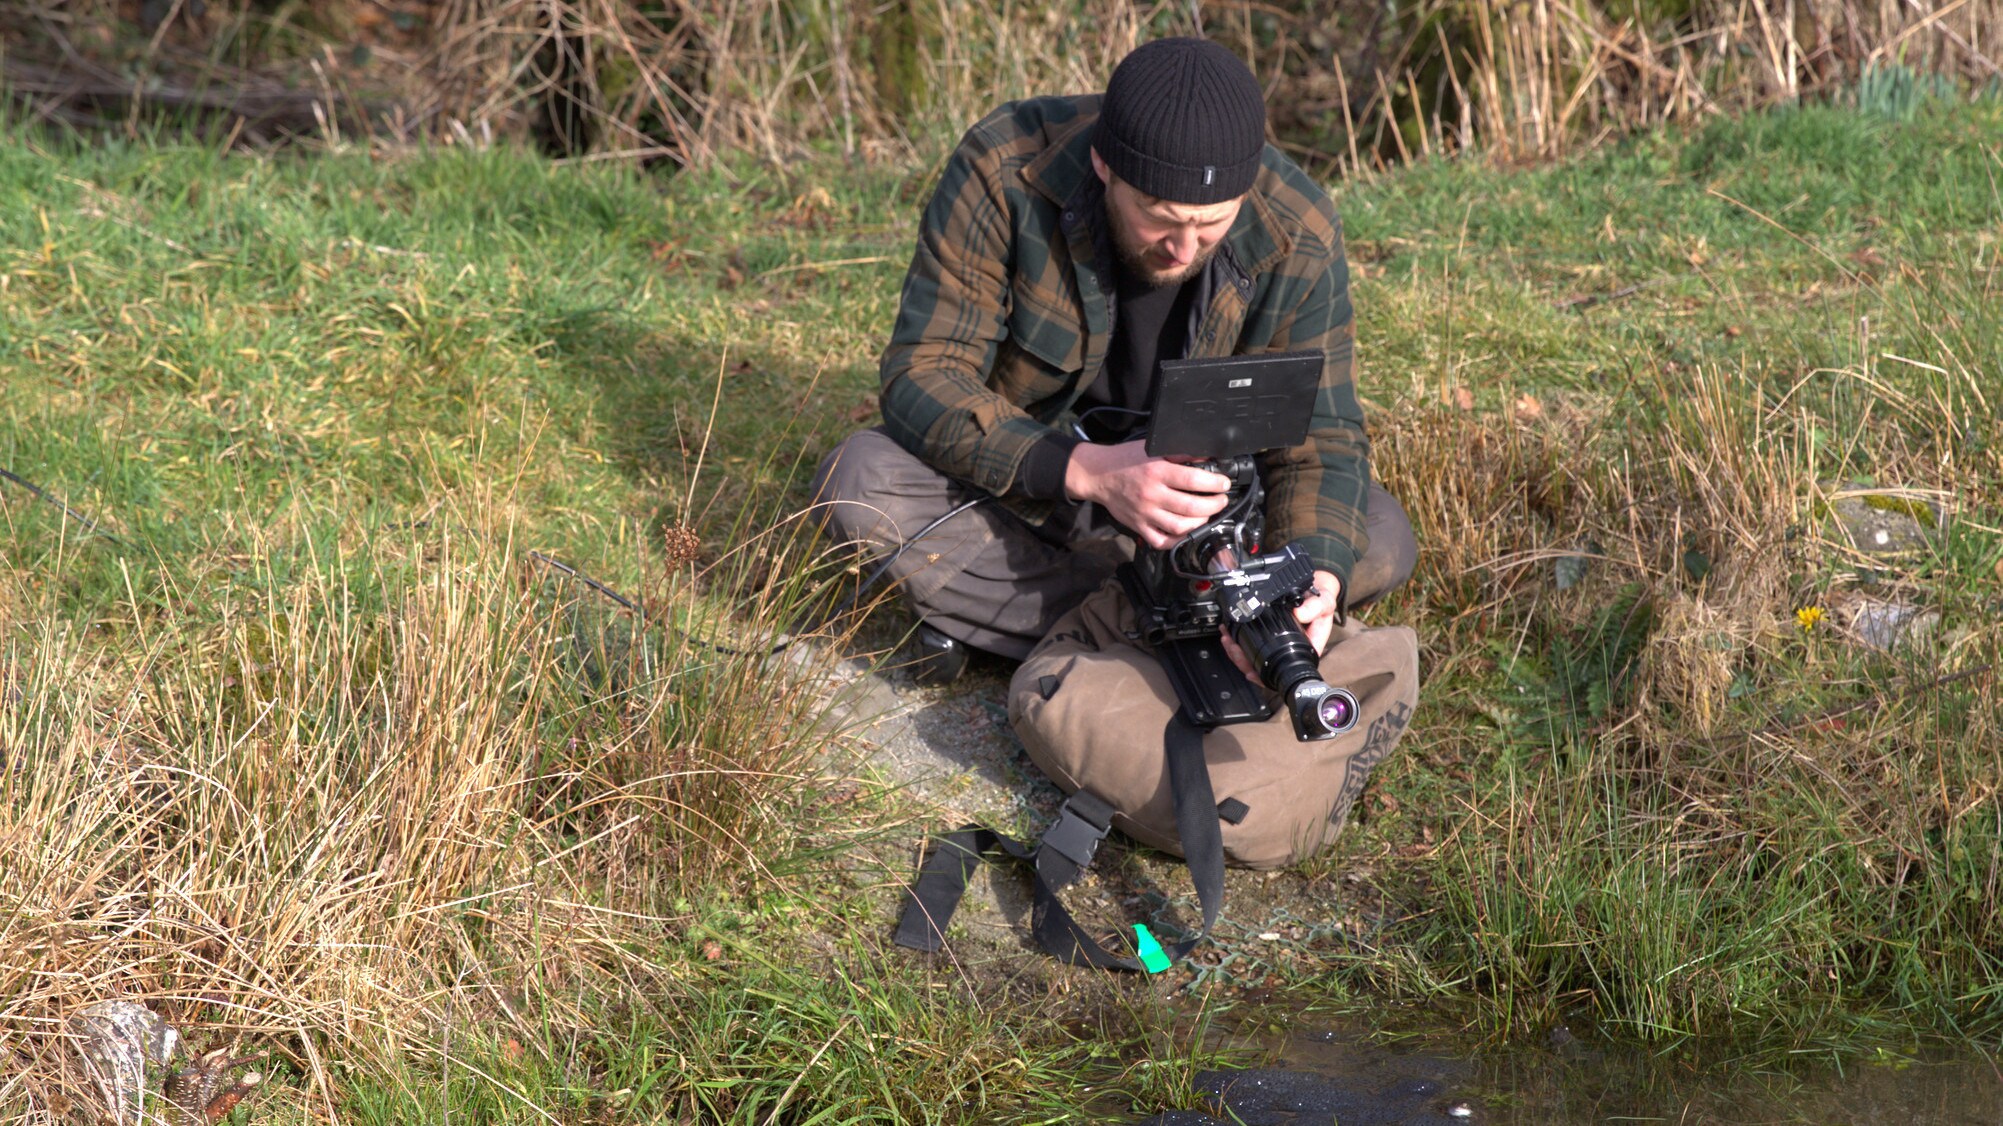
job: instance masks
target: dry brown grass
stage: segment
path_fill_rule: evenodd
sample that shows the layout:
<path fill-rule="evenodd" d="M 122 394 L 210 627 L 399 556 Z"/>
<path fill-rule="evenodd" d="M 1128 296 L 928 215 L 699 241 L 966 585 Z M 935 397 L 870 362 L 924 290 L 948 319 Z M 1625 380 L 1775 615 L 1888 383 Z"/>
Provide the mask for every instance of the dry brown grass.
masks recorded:
<path fill-rule="evenodd" d="M 533 1045 L 597 1019 L 569 1007 L 621 995 L 658 998 L 677 972 L 679 916 L 666 905 L 696 876 L 755 873 L 793 821 L 786 810 L 809 763 L 812 708 L 757 655 L 734 657 L 656 633 L 645 658 L 631 618 L 608 615 L 576 585 L 553 588 L 503 542 L 436 524 L 403 557 L 330 559 L 261 600 L 239 597 L 222 623 L 192 631 L 178 614 L 120 609 L 111 616 L 139 642 L 115 655 L 55 618 L 19 612 L 36 600 L 25 578 L 7 578 L 0 672 L 0 856 L 0 1045 L 0 1117 L 39 1124 L 95 1104 L 62 1024 L 80 1006 L 112 997 L 142 1002 L 188 1032 L 267 1047 L 305 1079 L 258 1098 L 304 1097 L 307 1115 L 332 1114 L 342 1068 L 437 1057 L 466 1029 Z M 686 568 L 655 583 L 649 612 L 695 625 L 708 616 Z M 293 549 L 282 525 L 259 534 L 257 553 Z M 376 568 L 386 604 L 364 613 L 370 582 L 348 577 Z"/>
<path fill-rule="evenodd" d="M 777 162 L 803 143 L 833 144 L 850 154 L 955 130 L 999 102 L 1033 93 L 1096 90 L 1122 54 L 1149 37 L 1202 32 L 1241 49 L 1269 88 L 1277 138 L 1324 169 L 1367 167 L 1425 152 L 1477 146 L 1509 156 L 1544 157 L 1641 127 L 1827 92 L 1886 62 L 1981 83 L 2003 77 L 1996 59 L 2003 0 L 1694 0 L 1680 15 L 1579 0 L 1437 0 L 1389 19 L 1372 4 L 1231 0 L 1199 6 L 1103 0 L 886 5 L 862 0 L 680 0 L 652 8 L 611 0 L 367 0 L 272 13 L 241 0 L 186 7 L 150 31 L 137 20 L 137 5 L 106 0 L 3 0 L 0 30 L 16 62 L 13 84 L 48 112 L 88 124 L 136 123 L 139 88 L 165 107 L 227 120 L 228 99 L 193 97 L 194 89 L 260 89 L 274 121 L 251 114 L 253 129 L 339 134 L 345 116 L 383 132 L 473 142 L 528 132 L 558 153 L 704 164 L 723 152 L 749 150 Z M 298 95 L 293 105 L 270 88 L 275 73 Z"/>
<path fill-rule="evenodd" d="M 1475 410 L 1470 399 L 1420 398 L 1374 414 L 1375 466 L 1415 519 L 1433 648 L 1447 661 L 1479 661 L 1520 651 L 1526 622 L 1608 604 L 1617 589 L 1636 589 L 1656 614 L 1627 716 L 1674 716 L 1623 733 L 1665 746 L 1720 733 L 1734 677 L 1753 667 L 1801 668 L 1807 684 L 1848 660 L 1845 646 L 1804 647 L 1796 609 L 1855 597 L 1843 575 L 1869 574 L 1880 596 L 1898 598 L 1904 571 L 1924 561 L 1868 558 L 1858 552 L 1828 514 L 1835 486 L 1813 473 L 1816 443 L 1833 433 L 1870 446 L 1873 463 L 1915 497 L 1977 496 L 1993 466 L 1939 436 L 1955 434 L 1954 420 L 1985 408 L 1981 382 L 1970 373 L 1944 379 L 1924 396 L 1905 394 L 1862 367 L 1813 373 L 1775 402 L 1768 373 L 1746 368 L 1702 368 L 1646 397 L 1663 405 L 1639 419 L 1634 400 L 1574 394 L 1549 405 L 1527 396 L 1500 410 Z M 1887 421 L 1867 428 L 1839 424 L 1814 402 L 1809 383 L 1858 387 L 1872 397 Z M 1973 665 L 1996 638 L 1978 630 L 1953 639 L 1927 659 L 1943 669 Z M 1567 596 L 1553 588 L 1554 565 L 1569 556 L 1589 562 L 1580 591 Z M 1685 559 L 1693 551 L 1703 558 L 1709 574 L 1694 575 Z M 1822 632 L 1844 628 L 1834 609 Z"/>
<path fill-rule="evenodd" d="M 1673 26 L 1648 27 L 1610 7 L 1581 0 L 1478 0 L 1457 7 L 1474 26 L 1473 49 L 1463 52 L 1466 85 L 1476 93 L 1472 115 L 1475 136 L 1506 153 L 1543 156 L 1651 124 L 1800 98 L 1853 80 L 1869 65 L 1899 62 L 1918 70 L 1956 75 L 1978 83 L 2003 76 L 1992 56 L 1998 32 L 2003 29 L 2003 6 L 1993 2 L 1935 3 L 1842 0 L 1698 2 Z"/>

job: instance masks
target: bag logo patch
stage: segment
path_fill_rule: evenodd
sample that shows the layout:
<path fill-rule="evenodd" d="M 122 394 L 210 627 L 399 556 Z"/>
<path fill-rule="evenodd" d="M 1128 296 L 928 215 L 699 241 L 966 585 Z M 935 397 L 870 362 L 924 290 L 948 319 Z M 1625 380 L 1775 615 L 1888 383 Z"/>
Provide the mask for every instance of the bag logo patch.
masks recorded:
<path fill-rule="evenodd" d="M 1371 770 L 1388 755 L 1402 732 L 1408 726 L 1411 707 L 1401 700 L 1369 726 L 1363 746 L 1359 752 L 1344 764 L 1344 781 L 1334 808 L 1329 817 L 1330 822 L 1339 825 L 1344 821 L 1355 800 L 1366 783 Z"/>

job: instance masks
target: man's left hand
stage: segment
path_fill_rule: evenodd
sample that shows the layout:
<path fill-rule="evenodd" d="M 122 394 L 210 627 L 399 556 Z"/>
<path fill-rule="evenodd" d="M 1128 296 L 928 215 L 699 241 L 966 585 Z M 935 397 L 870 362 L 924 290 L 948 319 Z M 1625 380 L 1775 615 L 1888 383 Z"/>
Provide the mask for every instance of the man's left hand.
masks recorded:
<path fill-rule="evenodd" d="M 1295 610 L 1296 618 L 1317 656 L 1324 652 L 1333 627 L 1335 614 L 1340 600 L 1341 582 L 1333 573 L 1317 570 L 1315 574 L 1315 589 Z M 1258 673 L 1227 627 L 1222 630 L 1222 645 L 1228 657 L 1249 680 L 1258 682 Z"/>

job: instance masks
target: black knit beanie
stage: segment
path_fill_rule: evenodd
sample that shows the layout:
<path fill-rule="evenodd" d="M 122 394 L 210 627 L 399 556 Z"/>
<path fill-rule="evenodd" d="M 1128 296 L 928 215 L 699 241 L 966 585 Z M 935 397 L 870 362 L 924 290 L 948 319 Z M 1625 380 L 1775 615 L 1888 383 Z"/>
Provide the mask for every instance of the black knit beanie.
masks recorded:
<path fill-rule="evenodd" d="M 1146 43 L 1128 54 L 1114 71 L 1106 89 L 1092 145 L 1113 172 L 1142 192 L 1179 204 L 1204 205 L 1228 201 L 1249 192 L 1260 167 L 1266 120 L 1262 89 L 1248 67 L 1229 48 L 1201 38 L 1167 38 Z"/>

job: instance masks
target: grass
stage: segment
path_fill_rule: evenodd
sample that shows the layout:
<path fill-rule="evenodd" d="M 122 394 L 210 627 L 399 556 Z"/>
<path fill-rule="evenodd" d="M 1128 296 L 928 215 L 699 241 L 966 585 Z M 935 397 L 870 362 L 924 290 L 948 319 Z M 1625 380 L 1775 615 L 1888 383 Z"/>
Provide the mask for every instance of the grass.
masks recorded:
<path fill-rule="evenodd" d="M 1993 895 L 1997 831 L 1987 690 L 1927 685 L 1995 660 L 1994 406 L 2000 354 L 1993 308 L 1998 116 L 1991 104 L 1898 121 L 1810 106 L 1638 140 L 1565 165 L 1497 178 L 1475 164 L 1435 165 L 1346 197 L 1353 246 L 1382 293 L 1376 349 L 1364 328 L 1365 378 L 1378 397 L 1379 467 L 1421 522 L 1422 574 L 1392 613 L 1419 626 L 1428 643 L 1431 718 L 1380 784 L 1401 811 L 1372 825 L 1388 851 L 1419 829 L 1428 862 L 1409 867 L 1407 893 L 1429 908 L 1414 955 L 1428 980 L 1483 992 L 1497 1027 L 1526 1027 L 1576 1003 L 1642 1037 L 1674 1039 L 1750 1027 L 1807 1044 L 1865 1011 L 1936 1029 L 1989 1029 L 1978 1002 L 1994 975 Z M 1859 557 L 1832 528 L 1822 497 L 1850 484 L 1954 503 L 1962 515 L 1929 552 L 1888 563 Z M 1882 655 L 1797 624 L 1795 610 L 1864 596 L 1919 601 L 1951 623 L 1932 643 Z"/>
<path fill-rule="evenodd" d="M 923 158 L 722 166 L 658 179 L 498 150 L 227 154 L 155 139 L 87 146 L 10 125 L 0 167 L 0 462 L 100 522 L 116 542 L 0 482 L 0 849 L 0 1034 L 15 1046 L 0 1085 L 6 1119 L 50 1122 L 81 1096 L 57 1022 L 83 1001 L 143 997 L 208 1037 L 241 1037 L 276 1053 L 254 1120 L 872 1122 L 1061 1121 L 1108 1086 L 1139 1112 L 1173 1105 L 1210 1041 L 1146 982 L 914 962 L 884 946 L 890 874 L 848 861 L 857 840 L 915 834 L 896 798 L 843 775 L 761 648 L 832 576 L 792 513 L 812 460 L 873 413 L 874 368 L 931 170 Z M 1441 160 L 1342 185 L 1378 471 L 1419 523 L 1421 570 L 1375 617 L 1414 624 L 1424 640 L 1424 711 L 1321 872 L 1361 871 L 1402 916 L 1363 945 L 1290 973 L 1297 990 L 1460 1001 L 1480 1028 L 1509 1037 L 1575 1009 L 1642 1041 L 1751 1033 L 1786 1051 L 1854 1047 L 1879 1029 L 1993 1039 L 1999 894 L 1996 715 L 1986 677 L 1928 686 L 1996 659 L 1999 333 L 1995 287 L 2003 108 L 1925 101 L 1904 119 L 1814 105 L 1650 135 L 1549 167 Z M 1945 502 L 1937 548 L 1895 561 L 1861 558 L 1829 526 L 1829 496 L 1856 487 Z M 1843 609 L 1865 595 L 1917 601 L 1942 615 L 1932 640 L 1884 655 L 1841 640 Z M 630 614 L 527 553 L 540 550 L 632 597 Z"/>

